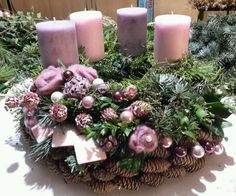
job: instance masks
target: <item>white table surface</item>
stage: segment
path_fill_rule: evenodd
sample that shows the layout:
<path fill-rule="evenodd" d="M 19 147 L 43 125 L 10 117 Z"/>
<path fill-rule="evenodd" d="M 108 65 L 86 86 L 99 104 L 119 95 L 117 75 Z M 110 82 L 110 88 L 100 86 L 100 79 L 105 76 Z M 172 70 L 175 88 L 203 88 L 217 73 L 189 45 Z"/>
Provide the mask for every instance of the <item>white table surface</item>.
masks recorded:
<path fill-rule="evenodd" d="M 61 177 L 55 175 L 50 172 L 43 166 L 33 162 L 25 157 L 25 152 L 22 148 L 22 144 L 18 144 L 15 140 L 15 130 L 12 116 L 4 110 L 3 101 L 0 101 L 0 120 L 1 124 L 0 129 L 0 196 L 8 195 L 11 196 L 15 195 L 26 196 L 86 196 L 95 195 L 94 193 L 90 192 L 85 185 L 66 184 Z M 156 195 L 161 196 L 192 196 L 201 195 L 208 196 L 223 195 L 227 196 L 236 195 L 236 129 L 236 116 L 233 115 L 228 118 L 234 125 L 234 126 L 225 130 L 225 134 L 228 138 L 228 142 L 224 141 L 225 153 L 219 156 L 211 156 L 207 158 L 206 166 L 201 170 L 192 174 L 188 174 L 182 178 L 176 179 L 166 180 L 164 184 L 156 188 L 144 186 L 138 191 L 118 191 L 103 195 L 116 196 L 120 195 L 125 196 L 137 196 L 141 195 L 152 196 Z"/>

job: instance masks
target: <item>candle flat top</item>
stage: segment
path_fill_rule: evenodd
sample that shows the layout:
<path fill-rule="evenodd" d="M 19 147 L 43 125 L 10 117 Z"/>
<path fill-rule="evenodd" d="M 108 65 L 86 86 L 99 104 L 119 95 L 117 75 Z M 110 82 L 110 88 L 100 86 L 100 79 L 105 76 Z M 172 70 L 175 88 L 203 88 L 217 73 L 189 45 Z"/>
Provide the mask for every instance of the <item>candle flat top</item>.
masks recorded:
<path fill-rule="evenodd" d="M 162 15 L 158 16 L 155 18 L 155 22 L 159 24 L 181 24 L 190 23 L 191 21 L 191 17 L 186 15 L 170 14 L 166 15 Z"/>
<path fill-rule="evenodd" d="M 37 30 L 50 31 L 58 31 L 66 29 L 70 29 L 75 28 L 75 24 L 71 21 L 67 20 L 57 20 L 53 21 L 49 21 L 41 22 L 36 24 L 36 28 Z"/>
<path fill-rule="evenodd" d="M 121 8 L 117 10 L 117 14 L 122 15 L 133 16 L 138 15 L 145 14 L 147 13 L 147 9 L 146 8 L 136 7 L 130 7 L 126 8 Z"/>
<path fill-rule="evenodd" d="M 81 19 L 84 20 L 97 19 L 101 19 L 102 17 L 102 13 L 100 11 L 96 11 L 91 10 L 87 11 L 83 11 L 75 12 L 70 14 L 69 17 L 71 20 L 75 20 L 76 21 Z"/>

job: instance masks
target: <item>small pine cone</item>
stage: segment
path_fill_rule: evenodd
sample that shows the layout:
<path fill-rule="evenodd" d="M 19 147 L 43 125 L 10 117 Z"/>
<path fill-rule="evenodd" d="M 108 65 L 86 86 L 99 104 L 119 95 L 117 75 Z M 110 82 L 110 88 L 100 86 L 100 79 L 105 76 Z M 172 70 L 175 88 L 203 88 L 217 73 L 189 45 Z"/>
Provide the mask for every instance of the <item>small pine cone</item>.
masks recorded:
<path fill-rule="evenodd" d="M 186 173 L 186 171 L 184 167 L 180 167 L 179 166 L 175 167 L 170 167 L 167 171 L 163 173 L 164 176 L 168 178 L 175 178 L 184 176 Z"/>
<path fill-rule="evenodd" d="M 119 177 L 118 177 L 114 179 L 114 182 L 117 187 L 118 185 L 118 189 L 136 190 L 138 190 L 140 187 L 142 183 L 141 182 L 141 181 L 135 178 Z"/>
<path fill-rule="evenodd" d="M 129 85 L 124 91 L 123 93 L 124 97 L 131 100 L 135 98 L 137 96 L 138 92 L 138 90 L 136 86 L 134 85 Z"/>
<path fill-rule="evenodd" d="M 31 92 L 27 92 L 23 97 L 23 106 L 27 108 L 28 109 L 33 109 L 37 108 L 38 105 L 40 101 L 38 94 Z"/>
<path fill-rule="evenodd" d="M 67 107 L 65 105 L 61 104 L 53 104 L 53 105 L 50 109 L 49 114 L 50 112 L 50 116 L 52 120 L 58 122 L 62 122 L 66 120 L 67 119 L 68 111 Z"/>
<path fill-rule="evenodd" d="M 19 98 L 15 96 L 10 96 L 8 97 L 7 97 L 5 101 L 5 105 L 10 109 L 16 108 L 19 104 Z"/>
<path fill-rule="evenodd" d="M 140 180 L 141 182 L 147 185 L 151 186 L 156 187 L 163 183 L 164 181 L 164 179 L 162 175 L 158 174 L 147 173 L 143 173 L 142 175 L 141 173 Z"/>
<path fill-rule="evenodd" d="M 56 161 L 55 161 L 50 157 L 49 157 L 45 159 L 45 163 L 47 168 L 51 171 L 57 175 L 61 174 L 60 170 L 57 164 L 56 165 Z"/>
<path fill-rule="evenodd" d="M 174 157 L 172 161 L 174 165 L 179 166 L 188 166 L 193 165 L 196 161 L 197 159 L 196 158 L 192 156 L 187 155 L 184 157 Z"/>
<path fill-rule="evenodd" d="M 216 146 L 216 144 L 220 144 L 222 142 L 223 138 L 223 137 L 217 135 L 213 135 L 212 137 L 214 145 L 215 144 Z"/>
<path fill-rule="evenodd" d="M 96 193 L 104 193 L 111 192 L 115 187 L 112 182 L 106 182 L 97 180 L 93 180 L 88 183 L 88 184 L 91 190 Z"/>
<path fill-rule="evenodd" d="M 205 158 L 204 157 L 199 159 L 192 165 L 184 168 L 189 172 L 191 173 L 194 172 L 195 172 L 199 170 L 205 166 Z"/>
<path fill-rule="evenodd" d="M 212 137 L 210 133 L 205 131 L 200 131 L 197 136 L 197 140 L 200 141 L 212 141 Z"/>
<path fill-rule="evenodd" d="M 139 117 L 144 117 L 146 116 L 151 112 L 152 108 L 150 104 L 146 102 L 142 101 L 136 101 L 130 105 L 130 109 L 134 115 L 134 116 Z"/>
<path fill-rule="evenodd" d="M 119 116 L 117 115 L 115 110 L 111 108 L 107 108 L 102 111 L 101 112 L 101 119 L 104 121 L 111 121 L 117 118 Z"/>
<path fill-rule="evenodd" d="M 136 174 L 131 171 L 127 169 L 121 169 L 119 176 L 120 174 L 120 176 L 129 178 L 135 176 L 136 175 L 138 174 Z"/>
<path fill-rule="evenodd" d="M 152 152 L 147 154 L 149 156 L 147 157 L 157 158 L 161 158 L 165 159 L 170 156 L 170 152 L 169 149 L 165 148 L 158 146 L 160 147 L 157 147 L 155 151 Z"/>
<path fill-rule="evenodd" d="M 146 159 L 142 167 L 141 166 L 141 170 L 144 172 L 151 173 L 161 173 L 167 170 L 171 165 L 172 164 L 168 161 L 164 159 L 154 159 L 150 158 L 152 159 Z"/>
<path fill-rule="evenodd" d="M 122 170 L 119 165 L 119 162 L 117 161 L 108 161 L 104 163 L 104 166 L 105 170 L 113 174 L 114 175 L 119 175 L 121 174 L 121 170 Z"/>
<path fill-rule="evenodd" d="M 183 139 L 185 140 L 180 141 L 179 145 L 184 146 L 188 149 L 191 149 L 195 144 L 196 146 L 196 141 L 195 140 L 191 140 L 187 139 L 189 140 Z"/>
<path fill-rule="evenodd" d="M 97 169 L 93 171 L 92 170 L 91 174 L 93 177 L 94 178 L 101 181 L 110 181 L 114 179 L 115 175 L 109 172 L 108 172 L 104 169 Z"/>
<path fill-rule="evenodd" d="M 74 177 L 72 181 L 72 183 L 76 183 L 76 184 L 80 182 L 88 182 L 92 180 L 90 172 L 86 169 L 82 171 L 81 171 L 78 173 L 74 173 Z"/>
<path fill-rule="evenodd" d="M 81 129 L 86 125 L 91 126 L 93 123 L 93 119 L 91 115 L 86 113 L 80 113 L 82 114 L 78 114 L 75 119 L 76 124 L 79 129 Z"/>

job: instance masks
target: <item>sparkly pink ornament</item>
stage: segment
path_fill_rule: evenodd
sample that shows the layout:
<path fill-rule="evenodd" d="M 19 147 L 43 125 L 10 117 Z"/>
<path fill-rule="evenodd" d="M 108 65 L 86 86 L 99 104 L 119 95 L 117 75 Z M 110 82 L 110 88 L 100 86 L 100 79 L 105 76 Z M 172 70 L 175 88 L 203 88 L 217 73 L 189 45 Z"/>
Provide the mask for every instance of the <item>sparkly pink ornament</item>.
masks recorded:
<path fill-rule="evenodd" d="M 62 122 L 66 120 L 67 119 L 68 111 L 67 107 L 65 105 L 61 104 L 54 104 L 50 109 L 50 116 L 52 120 L 58 122 Z"/>
<path fill-rule="evenodd" d="M 200 145 L 199 144 L 195 145 L 192 149 L 192 155 L 196 158 L 202 158 L 205 154 L 204 148 Z"/>
<path fill-rule="evenodd" d="M 33 109 L 37 108 L 38 105 L 40 101 L 38 94 L 31 92 L 27 92 L 23 97 L 23 106 L 29 109 Z"/>
<path fill-rule="evenodd" d="M 123 111 L 120 115 L 120 120 L 125 123 L 131 123 L 133 121 L 134 117 L 133 113 L 131 111 L 127 110 L 128 111 Z"/>
<path fill-rule="evenodd" d="M 138 92 L 138 90 L 136 86 L 134 85 L 130 85 L 124 90 L 124 94 L 123 92 L 125 98 L 132 100 L 133 99 L 137 96 Z"/>
<path fill-rule="evenodd" d="M 169 148 L 173 143 L 173 142 L 172 138 L 168 137 L 164 137 L 161 141 L 163 147 L 165 148 Z"/>
<path fill-rule="evenodd" d="M 18 97 L 14 96 L 11 96 L 7 97 L 5 101 L 5 105 L 10 109 L 16 108 L 19 104 L 19 100 Z"/>
<path fill-rule="evenodd" d="M 124 98 L 123 95 L 122 91 L 118 90 L 117 90 L 113 92 L 112 95 L 113 101 L 118 103 L 122 102 Z"/>
<path fill-rule="evenodd" d="M 221 155 L 224 151 L 224 146 L 222 144 L 219 144 L 215 145 L 215 147 L 214 154 L 219 155 Z"/>
<path fill-rule="evenodd" d="M 215 145 L 211 142 L 206 142 L 204 145 L 205 152 L 209 154 L 212 154 L 213 153 L 215 149 Z"/>
<path fill-rule="evenodd" d="M 93 123 L 93 119 L 91 115 L 86 113 L 80 113 L 82 114 L 78 114 L 75 119 L 76 124 L 79 129 L 81 129 L 86 125 L 91 126 Z"/>
<path fill-rule="evenodd" d="M 81 103 L 84 108 L 88 109 L 92 108 L 95 100 L 94 99 L 92 96 L 86 96 L 82 99 Z"/>
<path fill-rule="evenodd" d="M 186 148 L 185 148 L 181 146 L 175 148 L 175 152 L 176 156 L 181 157 L 185 157 L 187 155 L 187 151 Z"/>
<path fill-rule="evenodd" d="M 158 140 L 157 135 L 155 131 L 149 127 L 145 125 L 138 125 L 135 129 L 135 130 L 132 134 L 129 140 L 129 147 L 137 153 L 146 152 L 151 152 L 155 150 L 157 148 L 158 144 Z"/>

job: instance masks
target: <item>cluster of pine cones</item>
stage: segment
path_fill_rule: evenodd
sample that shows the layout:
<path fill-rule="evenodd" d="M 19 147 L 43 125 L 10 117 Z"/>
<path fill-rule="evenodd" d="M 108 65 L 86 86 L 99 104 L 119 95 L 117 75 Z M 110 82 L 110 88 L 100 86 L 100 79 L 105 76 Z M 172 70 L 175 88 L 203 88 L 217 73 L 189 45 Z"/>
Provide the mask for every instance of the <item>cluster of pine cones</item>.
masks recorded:
<path fill-rule="evenodd" d="M 218 9 L 220 10 L 225 9 L 236 8 L 236 0 L 190 0 L 190 4 L 191 2 L 194 6 L 196 8 L 199 10 L 205 10 L 214 9 Z"/>

